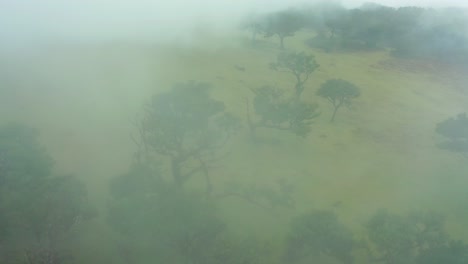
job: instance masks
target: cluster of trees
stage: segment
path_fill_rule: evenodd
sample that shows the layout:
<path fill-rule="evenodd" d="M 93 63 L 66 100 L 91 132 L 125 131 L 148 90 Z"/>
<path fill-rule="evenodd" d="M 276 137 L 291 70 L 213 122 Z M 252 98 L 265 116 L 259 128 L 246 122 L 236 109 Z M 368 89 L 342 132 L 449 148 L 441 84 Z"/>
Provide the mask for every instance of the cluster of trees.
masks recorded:
<path fill-rule="evenodd" d="M 261 120 L 255 121 L 248 108 L 248 124 L 253 135 L 258 127 L 264 127 L 290 131 L 299 136 L 305 137 L 311 130 L 312 121 L 320 115 L 317 104 L 305 101 L 301 98 L 306 88 L 306 83 L 312 74 L 319 66 L 315 59 L 315 57 L 304 52 L 295 52 L 289 51 L 279 53 L 275 62 L 270 63 L 270 68 L 278 72 L 286 72 L 293 76 L 295 80 L 294 84 L 293 95 L 289 94 L 287 89 L 283 89 L 267 85 L 257 88 L 251 89 L 255 96 L 253 102 L 255 113 Z M 360 96 L 360 89 L 355 85 L 348 81 L 340 79 L 330 79 L 323 83 L 317 91 L 316 95 L 326 99 L 333 105 L 333 112 L 331 120 L 333 122 L 339 108 L 344 105 L 350 105 L 353 98 Z"/>
<path fill-rule="evenodd" d="M 238 241 L 230 236 L 215 207 L 216 201 L 226 197 L 236 197 L 267 210 L 283 207 L 294 208 L 293 187 L 285 180 L 278 181 L 275 188 L 231 182 L 222 189 L 214 189 L 211 168 L 225 153 L 231 137 L 242 128 L 242 120 L 227 112 L 224 103 L 210 96 L 211 85 L 203 82 L 189 81 L 175 84 L 169 91 L 154 95 L 144 107 L 143 117 L 136 122 L 137 136 L 133 138 L 138 147 L 128 173 L 113 178 L 110 184 L 110 197 L 107 218 L 109 225 L 122 235 L 119 251 L 123 261 L 130 263 L 140 263 L 146 259 L 153 259 L 166 263 L 273 263 L 266 260 L 268 253 L 260 259 L 258 255 L 262 248 L 257 241 Z M 57 264 L 70 262 L 72 257 L 68 244 L 73 241 L 73 232 L 83 220 L 88 220 L 96 214 L 87 201 L 86 187 L 75 177 L 55 175 L 53 171 L 53 162 L 46 150 L 39 144 L 37 134 L 34 130 L 20 125 L 10 124 L 0 127 L 0 263 Z M 272 70 L 291 74 L 295 80 L 293 89 L 281 89 L 269 86 L 253 89 L 255 116 L 249 112 L 247 124 L 253 134 L 258 127 L 278 129 L 292 132 L 300 136 L 306 136 L 310 131 L 312 120 L 318 116 L 317 105 L 302 100 L 307 81 L 319 65 L 313 56 L 300 52 L 282 52 L 270 66 Z M 329 100 L 334 106 L 333 120 L 338 108 L 359 94 L 357 87 L 346 81 L 334 79 L 324 83 L 316 94 Z M 190 181 L 194 177 L 202 177 L 203 181 Z M 187 188 L 195 183 L 197 188 Z M 202 189 L 199 182 L 204 182 Z"/>
<path fill-rule="evenodd" d="M 368 244 L 366 246 L 371 262 L 384 263 L 414 263 L 418 264 L 443 263 L 463 263 L 468 261 L 468 247 L 465 243 L 451 239 L 448 234 L 444 231 L 444 216 L 433 212 L 412 212 L 405 215 L 401 215 L 393 214 L 385 210 L 380 210 L 372 216 L 365 226 L 367 231 L 366 239 Z"/>
<path fill-rule="evenodd" d="M 284 248 L 279 254 L 256 239 L 240 240 L 231 234 L 217 212 L 217 206 L 220 199 L 233 196 L 268 210 L 279 206 L 294 207 L 293 186 L 284 181 L 280 181 L 278 190 L 265 187 L 248 186 L 233 182 L 223 191 L 215 190 L 210 177 L 210 166 L 219 158 L 230 136 L 241 127 L 241 121 L 225 111 L 224 104 L 209 95 L 209 84 L 190 81 L 174 85 L 172 90 L 154 96 L 145 108 L 145 113 L 138 127 L 140 137 L 134 162 L 127 173 L 113 178 L 110 185 L 111 195 L 108 212 L 108 224 L 122 236 L 119 243 L 121 258 L 126 263 L 140 263 L 146 260 L 168 263 L 307 263 L 318 260 L 336 263 L 354 263 L 357 257 L 366 259 L 367 263 L 397 263 L 420 264 L 436 263 L 459 264 L 468 262 L 468 246 L 464 242 L 452 240 L 444 230 L 444 217 L 432 212 L 415 212 L 405 215 L 394 214 L 384 210 L 377 211 L 364 225 L 364 234 L 358 235 L 341 222 L 334 212 L 326 210 L 313 210 L 299 215 L 292 219 L 290 230 L 284 242 Z M 271 87 L 262 87 L 255 91 L 256 109 L 271 103 L 269 110 L 255 110 L 263 119 L 260 124 L 272 126 L 281 124 L 281 117 L 269 116 L 276 111 L 285 111 L 284 120 L 301 112 L 293 111 L 289 107 L 301 105 L 300 97 L 305 78 L 298 77 L 292 97 L 285 101 L 277 99 L 284 95 Z M 359 93 L 354 85 L 339 79 L 333 79 L 324 83 L 316 93 L 330 100 L 334 107 L 333 119 L 338 108 Z M 456 119 L 451 119 L 439 125 L 438 131 L 458 130 L 459 122 L 466 123 L 466 116 L 461 115 Z M 199 187 L 187 183 L 191 177 L 205 177 L 206 186 L 202 192 Z M 309 67 L 299 67 L 306 72 L 317 66 L 312 62 L 313 57 L 301 56 Z M 286 65 L 276 62 L 273 67 L 278 70 Z M 458 132 L 447 132 L 460 139 Z M 309 76 L 300 74 L 291 71 L 296 76 Z M 336 93 L 341 95 L 335 97 L 331 95 Z M 262 102 L 262 98 L 270 101 Z"/>
<path fill-rule="evenodd" d="M 389 49 L 392 55 L 413 58 L 435 59 L 444 62 L 468 64 L 468 18 L 466 10 L 454 8 L 448 9 L 433 9 L 418 7 L 406 7 L 394 8 L 372 3 L 367 3 L 358 8 L 348 9 L 335 2 L 325 2 L 305 9 L 289 9 L 262 15 L 252 16 L 245 20 L 243 26 L 252 32 L 252 43 L 255 43 L 257 34 L 262 34 L 266 37 L 277 35 L 280 40 L 280 47 L 285 50 L 283 38 L 293 36 L 299 29 L 306 28 L 314 30 L 315 36 L 307 41 L 311 46 L 329 51 L 339 51 Z M 319 67 L 313 55 L 308 55 L 303 52 L 281 52 L 276 62 L 270 64 L 271 69 L 292 74 L 296 81 L 293 97 L 288 97 L 285 90 L 267 85 L 254 89 L 254 109 L 260 120 L 255 122 L 248 111 L 250 130 L 254 133 L 258 127 L 267 127 L 291 131 L 300 136 L 305 136 L 309 133 L 312 120 L 318 116 L 317 105 L 300 101 L 310 75 Z M 447 140 L 437 144 L 440 148 L 463 153 L 468 152 L 468 120 L 465 114 L 460 114 L 456 117 L 438 123 L 435 131 Z M 328 100 L 333 105 L 332 123 L 338 111 L 342 106 L 348 106 L 352 100 L 360 95 L 360 89 L 351 82 L 340 79 L 329 79 L 321 86 L 315 94 Z"/>
<path fill-rule="evenodd" d="M 402 263 L 415 264 L 445 263 L 450 264 L 460 264 L 468 262 L 468 245 L 463 242 L 451 239 L 444 229 L 444 217 L 432 212 L 413 212 L 406 215 L 393 214 L 385 210 L 379 210 L 363 225 L 365 233 L 356 233 L 341 222 L 333 211 L 325 210 L 312 210 L 293 217 L 283 247 L 279 252 L 259 239 L 239 239 L 228 231 L 217 213 L 215 202 L 219 197 L 208 197 L 161 180 L 161 173 L 142 166 L 134 166 L 127 174 L 114 178 L 111 184 L 111 200 L 108 217 L 110 225 L 122 235 L 120 242 L 122 260 L 126 263 L 142 263 L 146 260 L 166 263 L 309 263 L 317 261 L 323 263 L 354 263 L 358 258 L 368 263 L 398 264 Z"/>
<path fill-rule="evenodd" d="M 328 51 L 389 49 L 393 55 L 402 57 L 431 59 L 453 63 L 468 64 L 468 20 L 464 9 L 433 9 L 418 7 L 406 7 L 394 8 L 373 4 L 367 4 L 362 7 L 348 10 L 338 5 L 329 4 L 318 9 L 325 12 L 310 11 L 308 27 L 316 31 L 317 35 L 308 41 L 311 46 L 321 48 Z"/>
<path fill-rule="evenodd" d="M 65 263 L 72 258 L 70 248 L 66 246 L 73 241 L 73 232 L 83 221 L 88 220 L 95 216 L 95 210 L 88 204 L 86 189 L 83 183 L 73 176 L 53 175 L 53 161 L 47 152 L 39 143 L 37 139 L 38 135 L 34 129 L 18 124 L 7 124 L 0 127 L 0 263 L 56 264 Z"/>
<path fill-rule="evenodd" d="M 144 114 L 137 123 L 138 137 L 133 138 L 138 147 L 128 172 L 111 180 L 108 222 L 122 237 L 120 242 L 122 257 L 127 263 L 138 263 L 147 258 L 166 263 L 275 263 L 266 259 L 276 254 L 260 254 L 262 247 L 257 240 L 248 242 L 249 250 L 245 249 L 246 241 L 239 242 L 232 238 L 216 212 L 216 202 L 227 197 L 238 198 L 265 210 L 273 210 L 279 207 L 294 208 L 295 203 L 293 197 L 294 187 L 285 180 L 278 181 L 276 187 L 256 186 L 232 181 L 224 186 L 214 186 L 211 169 L 224 154 L 229 146 L 229 139 L 243 128 L 242 120 L 227 111 L 223 102 L 210 96 L 211 85 L 203 82 L 188 81 L 175 84 L 169 91 L 154 95 L 144 107 Z M 295 78 L 293 89 L 282 89 L 266 85 L 253 90 L 253 114 L 248 101 L 246 124 L 253 136 L 258 136 L 256 130 L 260 127 L 287 131 L 305 137 L 311 130 L 312 120 L 320 115 L 315 104 L 302 100 L 307 81 L 319 66 L 314 57 L 303 52 L 281 52 L 275 61 L 269 65 L 272 70 L 288 73 Z M 359 89 L 348 81 L 333 79 L 324 83 L 316 93 L 325 98 L 334 106 L 333 120 L 339 107 L 348 104 L 351 99 L 359 95 Z M 190 181 L 197 176 L 199 181 Z"/>
<path fill-rule="evenodd" d="M 226 112 L 224 104 L 209 95 L 209 84 L 190 81 L 177 84 L 170 91 L 155 95 L 145 107 L 145 113 L 138 127 L 140 137 L 137 141 L 139 147 L 132 165 L 127 173 L 116 177 L 111 181 L 108 222 L 112 228 L 122 235 L 119 242 L 121 257 L 127 263 L 140 263 L 146 259 L 168 263 L 303 263 L 320 260 L 336 263 L 354 263 L 358 255 L 369 263 L 404 263 L 413 264 L 442 263 L 459 264 L 468 262 L 468 245 L 450 238 L 444 229 L 444 217 L 431 212 L 415 212 L 405 215 L 400 215 L 381 210 L 375 213 L 364 225 L 365 233 L 358 235 L 341 222 L 333 211 L 315 210 L 301 214 L 292 220 L 290 230 L 284 242 L 285 247 L 279 256 L 257 239 L 239 240 L 229 232 L 217 211 L 218 201 L 226 197 L 236 197 L 267 210 L 283 207 L 294 208 L 293 187 L 285 181 L 278 182 L 279 189 L 243 185 L 234 181 L 222 191 L 212 184 L 210 169 L 214 162 L 221 157 L 230 137 L 242 127 L 241 120 Z M 298 77 L 292 97 L 282 100 L 283 93 L 267 86 L 255 90 L 255 112 L 263 118 L 257 125 L 295 131 L 294 126 L 280 126 L 284 120 L 297 120 L 305 115 L 291 108 L 301 105 L 308 106 L 301 99 L 305 77 Z M 326 81 L 316 93 L 328 99 L 334 107 L 333 120 L 337 109 L 359 94 L 359 90 L 351 83 L 338 79 Z M 451 119 L 439 126 L 438 131 L 449 131 L 460 122 L 466 122 L 466 116 L 461 115 L 456 119 Z M 305 61 L 300 68 L 307 72 L 316 67 L 312 56 L 300 56 Z M 205 188 L 187 183 L 193 177 L 205 178 Z M 277 70 L 288 67 L 278 61 L 272 67 Z M 307 76 L 288 70 L 295 76 Z M 458 132 L 446 132 L 459 138 Z M 283 53 L 277 60 L 286 57 Z M 299 53 L 288 53 L 295 57 Z"/>
<path fill-rule="evenodd" d="M 243 239 L 230 233 L 217 209 L 220 196 L 187 187 L 178 177 L 185 174 L 178 175 L 164 170 L 164 156 L 171 165 L 172 159 L 181 154 L 175 150 L 185 149 L 186 153 L 197 153 L 183 161 L 186 166 L 193 164 L 195 168 L 201 166 L 196 157 L 222 143 L 215 134 L 226 134 L 226 127 L 236 127 L 219 102 L 208 97 L 205 88 L 197 91 L 206 97 L 190 105 L 186 112 L 179 112 L 181 105 L 177 106 L 168 95 L 176 95 L 179 89 L 185 89 L 183 85 L 167 93 L 160 94 L 156 98 L 165 98 L 172 109 L 162 117 L 151 112 L 154 122 L 163 122 L 169 115 L 181 116 L 179 120 L 165 124 L 161 131 L 150 125 L 140 127 L 146 135 L 128 172 L 113 178 L 110 183 L 110 197 L 107 213 L 107 222 L 120 236 L 118 253 L 122 263 L 142 263 L 146 261 L 168 263 L 307 263 L 314 261 L 341 263 L 354 263 L 358 257 L 369 263 L 386 263 L 430 264 L 435 263 L 460 264 L 468 262 L 468 244 L 451 239 L 445 230 L 445 220 L 442 215 L 432 212 L 412 212 L 402 216 L 379 209 L 363 226 L 365 233 L 356 233 L 341 222 L 333 211 L 314 209 L 298 215 L 293 218 L 284 242 L 284 248 L 279 251 L 269 244 L 254 238 Z M 85 186 L 76 177 L 55 175 L 52 171 L 52 160 L 44 148 L 38 143 L 36 130 L 17 124 L 8 124 L 0 127 L 0 263 L 56 264 L 73 263 L 70 245 L 75 235 L 74 231 L 82 222 L 95 216 L 95 211 L 87 201 Z M 265 188 L 246 188 L 238 186 L 233 189 L 240 193 L 244 190 L 252 200 L 260 196 L 290 203 L 292 187 L 284 181 L 279 183 L 283 191 L 275 193 Z M 177 122 L 186 123 L 185 134 L 177 134 L 170 146 L 165 144 L 164 151 L 153 146 L 160 144 L 156 138 L 170 136 L 163 129 L 173 129 Z M 206 138 L 199 138 L 211 128 L 219 132 L 210 134 L 217 143 L 208 144 L 206 149 L 197 144 L 198 140 L 205 142 Z M 446 131 L 446 124 L 452 125 L 467 120 L 463 114 L 455 119 L 450 119 L 440 125 L 440 131 Z M 204 121 L 189 129 L 195 120 Z M 194 82 L 188 82 L 196 87 L 207 87 Z M 143 120 L 149 121 L 146 115 Z"/>
<path fill-rule="evenodd" d="M 348 9 L 335 2 L 325 2 L 308 8 L 294 9 L 289 9 L 250 17 L 244 21 L 243 27 L 252 32 L 252 43 L 255 44 L 257 35 L 261 34 L 265 37 L 278 36 L 281 49 L 285 48 L 284 39 L 291 36 L 301 29 L 305 28 L 313 30 L 314 36 L 306 42 L 311 46 L 322 49 L 328 52 L 339 51 L 346 51 L 388 49 L 395 56 L 410 58 L 417 58 L 432 59 L 452 63 L 468 64 L 468 20 L 467 11 L 463 9 L 436 9 L 417 7 L 406 7 L 394 8 L 372 3 L 365 4 L 358 8 Z"/>
<path fill-rule="evenodd" d="M 339 221 L 338 217 L 332 211 L 320 210 L 314 210 L 298 216 L 293 219 L 290 231 L 286 241 L 286 248 L 284 254 L 287 263 L 309 263 L 319 259 L 333 259 L 333 263 L 354 263 L 357 255 L 361 255 L 369 263 L 399 264 L 404 263 L 410 264 L 449 263 L 465 263 L 468 259 L 468 245 L 462 242 L 451 239 L 444 230 L 444 218 L 440 215 L 433 212 L 412 212 L 406 215 L 400 215 L 381 210 L 375 212 L 364 225 L 365 233 L 358 238 L 352 231 Z"/>
<path fill-rule="evenodd" d="M 315 210 L 299 215 L 292 220 L 289 233 L 284 242 L 284 250 L 279 254 L 257 239 L 240 239 L 229 232 L 217 209 L 219 199 L 234 196 L 268 210 L 278 207 L 294 208 L 293 187 L 286 181 L 279 181 L 277 189 L 244 185 L 234 182 L 223 190 L 215 190 L 211 178 L 211 166 L 222 156 L 230 137 L 241 128 L 241 120 L 227 112 L 223 102 L 210 97 L 210 85 L 201 82 L 189 81 L 177 84 L 169 91 L 155 95 L 145 106 L 144 115 L 137 124 L 139 138 L 135 138 L 138 149 L 128 172 L 113 178 L 110 183 L 110 196 L 107 213 L 107 222 L 121 237 L 118 243 L 121 260 L 126 263 L 142 263 L 148 260 L 165 263 L 305 263 L 315 260 L 327 259 L 339 263 L 353 263 L 359 254 L 364 255 L 369 263 L 438 263 L 459 264 L 468 262 L 468 247 L 464 242 L 451 240 L 444 230 L 443 216 L 432 213 L 413 213 L 406 215 L 397 215 L 382 210 L 373 215 L 365 225 L 365 235 L 359 237 L 343 224 L 332 211 Z M 96 214 L 86 200 L 86 187 L 76 177 L 54 175 L 51 158 L 37 140 L 37 133 L 32 129 L 14 123 L 0 127 L 0 263 L 56 264 L 69 263 L 73 257 L 68 246 L 73 240 L 73 232 L 82 221 L 90 219 Z M 310 104 L 300 101 L 306 79 L 317 66 L 312 56 L 288 52 L 288 56 L 281 54 L 272 66 L 276 70 L 285 70 L 297 77 L 292 94 L 285 102 L 271 97 L 283 95 L 270 87 L 263 87 L 255 92 L 256 109 L 269 104 L 278 104 L 270 110 L 287 112 L 284 118 L 269 116 L 271 112 L 264 110 L 255 110 L 263 119 L 262 124 L 280 125 L 282 120 L 296 121 L 309 116 Z M 328 99 L 334 107 L 333 120 L 337 109 L 359 94 L 359 90 L 348 82 L 338 79 L 326 81 L 316 93 Z M 450 140 L 445 146 L 466 146 L 468 119 L 464 113 L 438 124 L 436 131 Z M 190 182 L 191 177 L 203 177 L 205 184 L 204 188 Z M 292 58 L 300 58 L 299 62 L 291 62 Z M 263 97 L 273 101 L 260 102 Z M 288 129 L 297 132 L 292 124 Z M 304 107 L 301 111 L 293 108 Z"/>

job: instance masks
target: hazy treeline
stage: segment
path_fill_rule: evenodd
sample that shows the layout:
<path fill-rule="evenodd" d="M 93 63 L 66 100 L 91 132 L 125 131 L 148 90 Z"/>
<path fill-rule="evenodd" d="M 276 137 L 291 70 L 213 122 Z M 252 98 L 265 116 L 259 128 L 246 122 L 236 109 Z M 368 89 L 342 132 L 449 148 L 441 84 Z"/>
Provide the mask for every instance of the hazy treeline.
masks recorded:
<path fill-rule="evenodd" d="M 412 6 L 395 8 L 372 3 L 365 4 L 358 8 L 348 9 L 334 2 L 318 4 L 313 6 L 279 11 L 262 15 L 253 16 L 245 21 L 245 26 L 251 29 L 254 34 L 262 34 L 266 36 L 278 35 L 282 44 L 284 37 L 290 36 L 301 28 L 307 28 L 313 30 L 314 36 L 306 42 L 311 46 L 322 49 L 326 52 L 389 49 L 394 56 L 414 58 L 432 59 L 445 62 L 468 64 L 468 13 L 467 9 L 457 8 L 437 9 Z"/>

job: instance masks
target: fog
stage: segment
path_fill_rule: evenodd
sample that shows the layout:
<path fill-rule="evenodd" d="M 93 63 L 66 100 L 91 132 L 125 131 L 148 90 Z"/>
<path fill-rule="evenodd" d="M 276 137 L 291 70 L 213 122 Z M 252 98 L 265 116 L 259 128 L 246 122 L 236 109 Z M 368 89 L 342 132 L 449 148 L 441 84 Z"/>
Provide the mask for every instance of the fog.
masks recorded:
<path fill-rule="evenodd" d="M 466 263 L 468 248 L 468 178 L 468 120 L 466 116 L 468 97 L 468 19 L 466 9 L 448 9 L 440 13 L 419 9 L 363 11 L 351 10 L 369 1 L 334 1 L 346 7 L 346 11 L 331 5 L 319 10 L 312 0 L 239 0 L 235 1 L 193 0 L 20 0 L 16 1 L 0 0 L 0 263 L 47 263 L 61 264 L 76 263 L 115 263 L 282 264 L 286 263 L 431 264 L 428 258 L 447 264 Z M 411 6 L 437 8 L 468 8 L 466 0 L 412 0 Z M 391 7 L 406 7 L 410 1 L 384 0 L 374 2 Z M 38 130 L 37 138 L 13 125 L 18 123 Z M 346 94 L 335 97 L 326 90 L 344 89 Z M 461 262 L 450 262 L 458 256 Z"/>
<path fill-rule="evenodd" d="M 292 0 L 264 0 L 214 1 L 210 0 L 190 1 L 177 0 L 171 1 L 153 1 L 137 0 L 133 1 L 87 0 L 81 1 L 39 0 L 5 1 L 0 2 L 0 37 L 2 41 L 2 46 L 15 47 L 32 47 L 53 42 L 70 42 L 74 43 L 104 41 L 133 38 L 144 39 L 148 41 L 189 41 L 196 37 L 196 30 L 202 27 L 206 30 L 220 34 L 235 26 L 237 21 L 250 12 L 267 12 L 295 5 L 310 4 L 314 1 Z M 467 7 L 466 1 L 458 0 L 441 1 L 437 0 L 417 0 L 411 1 L 410 5 L 429 7 L 448 7 L 452 6 Z M 374 1 L 383 5 L 398 7 L 408 5 L 408 1 L 391 0 Z M 369 1 L 340 1 L 346 7 L 355 7 Z"/>

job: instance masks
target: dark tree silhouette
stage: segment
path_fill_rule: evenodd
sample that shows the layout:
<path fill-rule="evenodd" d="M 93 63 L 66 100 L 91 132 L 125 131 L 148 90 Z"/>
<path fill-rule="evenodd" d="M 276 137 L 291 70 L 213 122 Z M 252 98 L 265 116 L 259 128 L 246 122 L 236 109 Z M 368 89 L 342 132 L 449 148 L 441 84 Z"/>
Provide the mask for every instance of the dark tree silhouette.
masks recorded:
<path fill-rule="evenodd" d="M 17 124 L 10 124 L 0 127 L 0 234 L 0 263 L 16 263 L 20 259 L 26 259 L 27 263 L 34 264 L 50 263 L 55 264 L 64 263 L 69 256 L 69 249 L 65 247 L 71 237 L 73 228 L 81 222 L 94 216 L 94 212 L 87 202 L 87 193 L 84 185 L 74 177 L 68 176 L 56 176 L 52 174 L 52 159 L 43 147 L 39 144 L 37 131 L 28 127 Z"/>
<path fill-rule="evenodd" d="M 313 119 L 320 115 L 317 111 L 317 105 L 315 104 L 302 102 L 297 100 L 287 98 L 284 94 L 284 91 L 270 86 L 264 86 L 251 90 L 255 93 L 254 102 L 254 109 L 256 114 L 261 118 L 256 123 L 251 116 L 248 104 L 248 118 L 249 126 L 253 135 L 255 135 L 256 128 L 261 127 L 271 128 L 288 131 L 292 132 L 299 136 L 305 136 L 310 132 L 310 128 Z"/>
<path fill-rule="evenodd" d="M 335 118 L 337 112 L 340 107 L 344 105 L 349 105 L 351 100 L 352 99 L 359 96 L 360 94 L 359 88 L 353 84 L 347 81 L 340 79 L 330 79 L 321 85 L 319 89 L 316 94 L 328 100 L 332 104 L 334 108 L 333 113 L 331 118 L 331 122 L 333 122 Z"/>
<path fill-rule="evenodd" d="M 266 22 L 265 35 L 266 37 L 270 37 L 276 35 L 280 38 L 280 48 L 284 50 L 284 38 L 292 36 L 300 29 L 304 26 L 303 16 L 298 12 L 294 10 L 284 10 L 278 12 L 269 14 L 266 18 Z"/>
<path fill-rule="evenodd" d="M 277 71 L 284 72 L 288 72 L 294 75 L 296 80 L 295 89 L 295 95 L 297 100 L 299 99 L 305 88 L 305 84 L 309 78 L 312 73 L 319 67 L 319 64 L 315 61 L 315 57 L 312 55 L 308 55 L 303 52 L 283 52 L 278 55 L 276 62 L 270 64 L 270 68 Z"/>
<path fill-rule="evenodd" d="M 176 84 L 170 91 L 155 95 L 145 107 L 145 115 L 138 125 L 140 140 L 135 140 L 140 147 L 137 156 L 140 160 L 146 163 L 157 163 L 159 157 L 167 157 L 169 162 L 173 179 L 177 186 L 182 186 L 191 176 L 201 172 L 207 178 L 207 191 L 211 191 L 211 184 L 208 173 L 208 162 L 218 158 L 217 154 L 220 149 L 227 141 L 239 124 L 238 120 L 224 111 L 225 107 L 223 102 L 211 98 L 209 94 L 210 84 L 190 81 Z"/>

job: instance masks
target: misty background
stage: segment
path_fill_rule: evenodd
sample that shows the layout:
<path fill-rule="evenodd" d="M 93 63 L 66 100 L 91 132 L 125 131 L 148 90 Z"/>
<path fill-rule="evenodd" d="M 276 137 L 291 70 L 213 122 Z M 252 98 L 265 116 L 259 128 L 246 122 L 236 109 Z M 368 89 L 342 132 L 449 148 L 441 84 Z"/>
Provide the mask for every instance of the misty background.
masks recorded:
<path fill-rule="evenodd" d="M 117 39 L 130 41 L 130 39 L 142 38 L 148 41 L 193 41 L 199 27 L 217 34 L 226 34 L 226 30 L 232 29 L 241 18 L 250 12 L 268 12 L 291 6 L 309 4 L 314 1 L 289 0 L 253 1 L 241 0 L 233 2 L 229 1 L 212 1 L 208 0 L 194 1 L 149 1 L 142 0 L 117 2 L 108 0 L 87 1 L 31 0 L 23 1 L 1 1 L 0 6 L 0 36 L 2 40 L 2 46 L 6 45 L 20 47 L 24 45 L 29 47 L 44 43 L 65 41 L 75 43 L 99 41 L 108 41 Z M 467 7 L 468 4 L 460 0 L 440 1 L 434 0 L 411 1 L 411 5 L 425 7 Z M 387 0 L 374 2 L 387 6 L 395 7 L 408 5 L 407 1 Z M 351 8 L 356 7 L 369 1 L 333 1 Z"/>

